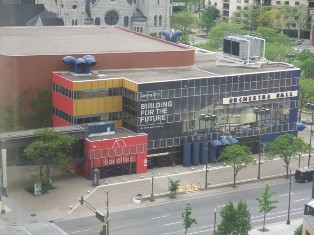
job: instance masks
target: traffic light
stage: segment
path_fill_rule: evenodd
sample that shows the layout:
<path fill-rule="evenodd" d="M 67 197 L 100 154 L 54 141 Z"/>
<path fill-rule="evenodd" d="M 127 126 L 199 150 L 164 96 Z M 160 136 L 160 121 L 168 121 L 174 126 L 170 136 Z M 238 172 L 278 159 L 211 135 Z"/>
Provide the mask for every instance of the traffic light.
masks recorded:
<path fill-rule="evenodd" d="M 84 199 L 82 195 L 79 200 L 80 204 L 83 205 Z"/>

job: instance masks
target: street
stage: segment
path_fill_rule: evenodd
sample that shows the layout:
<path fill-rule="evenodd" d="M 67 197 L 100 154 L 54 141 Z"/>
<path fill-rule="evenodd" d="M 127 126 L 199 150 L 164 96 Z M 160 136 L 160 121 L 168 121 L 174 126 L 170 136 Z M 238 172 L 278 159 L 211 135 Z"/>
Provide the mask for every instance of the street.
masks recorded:
<path fill-rule="evenodd" d="M 256 197 L 260 196 L 264 190 L 263 187 L 253 187 L 246 189 L 232 189 L 228 192 L 218 193 L 211 195 L 199 195 L 193 198 L 187 199 L 182 199 L 178 198 L 166 203 L 153 203 L 143 208 L 110 213 L 110 234 L 121 235 L 138 234 L 136 235 L 159 234 L 165 235 L 172 234 L 181 234 L 184 232 L 182 214 L 187 203 L 190 203 L 192 207 L 192 217 L 197 219 L 198 223 L 189 229 L 189 234 L 206 234 L 214 229 L 214 209 L 217 208 L 217 224 L 220 220 L 219 209 L 231 200 L 236 204 L 240 199 L 246 201 L 251 214 L 252 227 L 261 226 L 263 222 L 263 214 L 259 214 L 259 209 Z M 266 217 L 266 227 L 268 222 L 274 223 L 287 220 L 288 206 L 288 200 L 289 180 L 285 183 L 280 183 L 275 185 L 271 185 L 271 190 L 277 193 L 272 199 L 279 199 L 278 207 L 269 213 Z M 311 183 L 297 183 L 293 181 L 292 185 L 291 202 L 290 219 L 302 218 L 304 209 L 304 204 L 311 199 Z M 63 221 L 56 223 L 61 229 L 69 234 L 95 234 L 100 231 L 101 223 L 94 217 L 90 217 Z"/>

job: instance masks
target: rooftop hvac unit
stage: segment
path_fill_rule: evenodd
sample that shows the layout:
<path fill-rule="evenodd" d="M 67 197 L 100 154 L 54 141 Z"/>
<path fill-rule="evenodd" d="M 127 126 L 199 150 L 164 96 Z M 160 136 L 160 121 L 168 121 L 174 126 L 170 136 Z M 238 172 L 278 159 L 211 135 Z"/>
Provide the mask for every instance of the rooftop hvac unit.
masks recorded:
<path fill-rule="evenodd" d="M 262 56 L 263 58 L 263 53 L 265 41 L 264 39 L 259 38 L 247 35 L 239 35 L 235 36 L 225 36 L 223 42 L 223 55 L 229 57 L 240 60 L 249 60 L 247 61 L 256 60 L 264 59 L 260 57 Z"/>

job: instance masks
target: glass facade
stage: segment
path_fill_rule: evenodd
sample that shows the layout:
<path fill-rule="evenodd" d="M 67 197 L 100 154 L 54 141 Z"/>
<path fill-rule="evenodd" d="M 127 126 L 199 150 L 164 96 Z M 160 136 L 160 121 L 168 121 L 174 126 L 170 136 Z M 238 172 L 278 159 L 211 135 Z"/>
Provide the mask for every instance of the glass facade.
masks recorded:
<path fill-rule="evenodd" d="M 296 131 L 297 113 L 297 95 L 299 80 L 299 70 L 290 70 L 288 71 L 264 72 L 249 74 L 203 78 L 196 79 L 139 84 L 138 93 L 132 92 L 123 98 L 123 126 L 137 132 L 143 132 L 149 134 L 149 149 L 154 149 L 179 146 L 185 142 L 205 138 L 210 141 L 226 135 L 231 135 L 239 138 L 259 135 L 260 131 L 264 134 L 291 131 Z M 201 119 L 202 115 L 215 114 L 217 118 L 213 121 Z M 254 114 L 255 107 L 262 109 L 269 109 L 268 113 Z"/>

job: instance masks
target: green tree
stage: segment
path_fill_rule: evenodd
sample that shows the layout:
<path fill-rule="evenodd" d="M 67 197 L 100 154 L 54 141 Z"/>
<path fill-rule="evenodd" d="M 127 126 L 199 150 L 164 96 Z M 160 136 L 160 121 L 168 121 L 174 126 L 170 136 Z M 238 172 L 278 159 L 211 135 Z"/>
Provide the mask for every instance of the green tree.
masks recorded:
<path fill-rule="evenodd" d="M 303 61 L 302 61 L 298 64 L 300 68 L 302 71 L 302 75 L 305 77 L 313 79 L 314 77 L 314 56 L 312 56 L 307 58 Z"/>
<path fill-rule="evenodd" d="M 237 144 L 233 144 L 226 147 L 222 152 L 218 160 L 223 160 L 225 164 L 230 165 L 233 167 L 233 171 L 234 187 L 236 186 L 236 179 L 237 175 L 241 169 L 245 168 L 247 165 L 251 164 L 255 164 L 255 159 L 254 159 L 250 150 L 247 146 Z"/>
<path fill-rule="evenodd" d="M 267 157 L 272 160 L 275 156 L 279 156 L 284 162 L 285 166 L 289 166 L 291 159 L 291 158 L 295 158 L 295 156 L 299 153 L 300 149 L 300 144 L 303 140 L 304 145 L 308 145 L 304 142 L 304 140 L 299 137 L 295 137 L 294 135 L 290 134 L 283 134 L 278 137 L 272 142 L 268 142 L 265 144 L 264 153 L 265 151 Z M 288 167 L 286 167 L 286 173 L 288 179 Z"/>
<path fill-rule="evenodd" d="M 310 103 L 314 101 L 314 80 L 312 79 L 303 78 L 301 79 L 300 80 L 299 98 L 299 102 L 298 106 L 299 110 L 298 117 L 299 122 L 301 122 L 301 117 L 303 110 L 307 104 L 308 103 Z"/>
<path fill-rule="evenodd" d="M 192 213 L 192 209 L 190 204 L 188 203 L 184 211 L 184 213 L 182 213 L 183 221 L 183 225 L 185 229 L 185 235 L 186 235 L 188 230 L 193 224 L 197 224 L 197 220 L 195 218 L 191 217 Z"/>
<path fill-rule="evenodd" d="M 188 31 L 188 29 L 192 28 L 198 24 L 198 18 L 192 12 L 188 11 L 180 11 L 182 12 L 174 13 L 170 16 L 170 23 L 171 27 L 177 30 L 181 30 L 184 32 Z"/>
<path fill-rule="evenodd" d="M 255 199 L 258 201 L 260 210 L 259 213 L 263 212 L 263 232 L 265 229 L 266 214 L 273 210 L 274 209 L 278 207 L 274 205 L 280 201 L 276 200 L 271 200 L 270 198 L 277 193 L 273 192 L 270 192 L 270 188 L 268 184 L 266 184 L 264 190 L 264 192 L 258 197 Z"/>
<path fill-rule="evenodd" d="M 202 27 L 207 28 L 205 29 L 209 30 L 215 25 L 215 21 L 219 16 L 220 12 L 215 6 L 211 5 L 209 5 L 209 6 L 205 8 L 203 12 L 201 13 L 200 18 L 201 23 Z"/>
<path fill-rule="evenodd" d="M 226 36 L 226 33 L 238 33 L 242 28 L 243 30 L 243 26 L 238 24 L 223 22 L 222 20 L 221 22 L 217 22 L 215 26 L 210 29 L 209 36 L 209 40 L 208 45 L 207 45 L 209 50 L 214 50 L 214 51 L 219 49 L 222 48 L 222 44 L 224 36 Z"/>
<path fill-rule="evenodd" d="M 297 228 L 294 232 L 294 235 L 302 235 L 303 224 L 302 224 L 298 227 Z"/>
<path fill-rule="evenodd" d="M 31 117 L 32 122 L 37 124 L 33 127 L 46 127 L 51 126 L 51 117 L 53 108 L 52 107 L 52 100 L 51 91 L 48 89 L 44 90 L 38 90 L 37 93 L 37 97 L 29 102 L 31 106 L 33 111 Z"/>
<path fill-rule="evenodd" d="M 169 183 L 169 187 L 170 195 L 173 199 L 174 198 L 180 185 L 181 180 L 173 180 L 169 178 L 168 179 Z"/>
<path fill-rule="evenodd" d="M 228 204 L 222 208 L 220 212 L 221 220 L 217 227 L 216 235 L 227 235 L 225 234 L 236 235 L 240 234 L 243 235 L 247 235 L 248 233 L 251 229 L 252 228 L 250 220 L 250 213 L 245 202 L 244 201 L 240 201 L 237 206 L 236 208 L 233 203 L 233 202 L 226 203 Z"/>
<path fill-rule="evenodd" d="M 50 177 L 50 170 L 52 166 L 65 172 L 71 172 L 70 163 L 71 158 L 70 154 L 72 145 L 75 143 L 75 138 L 67 134 L 60 133 L 55 131 L 51 128 L 42 128 L 44 129 L 39 129 L 34 132 L 33 136 L 36 140 L 27 146 L 27 147 L 24 151 L 26 158 L 30 164 L 38 164 L 40 168 L 39 174 L 42 180 L 44 175 L 43 170 L 45 167 L 45 174 L 48 180 Z"/>

